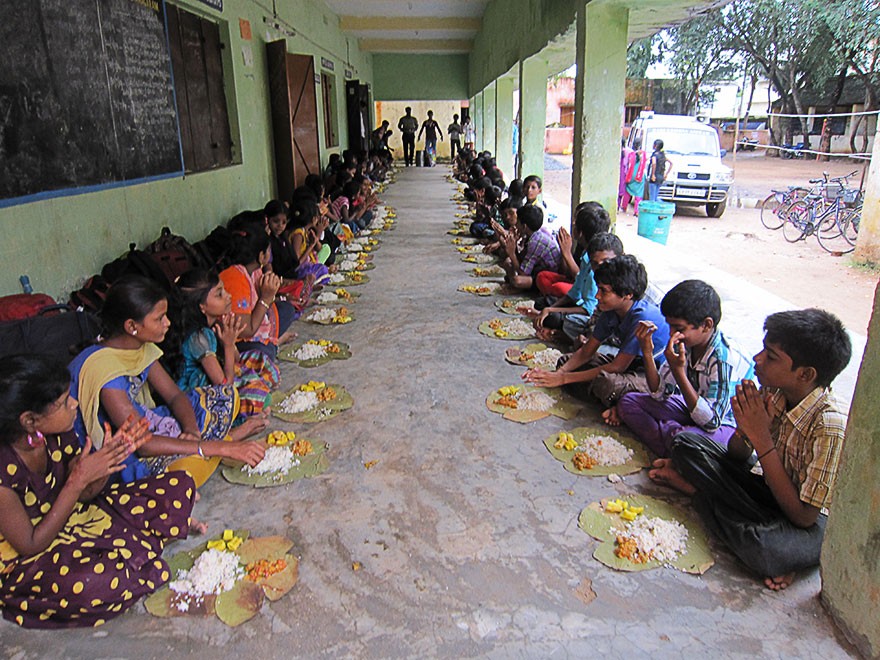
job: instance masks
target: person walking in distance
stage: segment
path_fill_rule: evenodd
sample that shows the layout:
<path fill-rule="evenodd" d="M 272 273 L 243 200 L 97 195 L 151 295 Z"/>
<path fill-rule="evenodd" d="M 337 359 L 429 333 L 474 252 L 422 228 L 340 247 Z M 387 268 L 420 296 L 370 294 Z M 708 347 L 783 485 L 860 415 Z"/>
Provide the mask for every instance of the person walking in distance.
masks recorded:
<path fill-rule="evenodd" d="M 427 113 L 428 118 L 423 122 L 417 139 L 421 139 L 423 132 L 425 136 L 425 149 L 426 165 L 433 168 L 436 154 L 436 147 L 438 135 L 440 140 L 443 141 L 443 135 L 439 125 L 433 118 L 433 111 L 429 109 Z"/>
<path fill-rule="evenodd" d="M 402 137 L 405 165 L 410 166 L 414 164 L 416 133 L 419 126 L 418 120 L 413 116 L 411 107 L 406 107 L 404 116 L 399 119 L 398 128 L 402 132 Z"/>
<path fill-rule="evenodd" d="M 456 153 L 461 151 L 461 143 L 460 139 L 464 130 L 459 122 L 459 114 L 453 114 L 453 123 L 450 124 L 447 129 L 447 134 L 450 140 L 451 160 L 454 161 L 456 157 Z"/>

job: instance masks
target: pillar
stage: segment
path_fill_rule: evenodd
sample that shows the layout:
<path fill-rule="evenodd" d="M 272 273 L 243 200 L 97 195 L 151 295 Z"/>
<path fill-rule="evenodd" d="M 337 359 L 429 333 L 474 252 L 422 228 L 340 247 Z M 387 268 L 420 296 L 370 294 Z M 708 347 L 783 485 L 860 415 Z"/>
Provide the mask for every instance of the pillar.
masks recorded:
<path fill-rule="evenodd" d="M 481 151 L 484 137 L 483 132 L 483 101 L 484 97 L 483 90 L 474 96 L 472 119 L 476 135 L 475 144 L 475 149 L 477 152 Z"/>
<path fill-rule="evenodd" d="M 880 122 L 878 122 L 873 147 L 872 157 L 866 182 L 865 197 L 859 230 L 859 234 L 854 257 L 857 262 L 872 264 L 880 264 Z"/>
<path fill-rule="evenodd" d="M 546 119 L 546 104 L 548 69 L 547 63 L 537 55 L 520 62 L 519 74 L 520 78 L 520 103 L 519 158 L 518 176 L 522 178 L 534 174 L 543 178 L 544 168 L 544 150 Z"/>
<path fill-rule="evenodd" d="M 482 149 L 490 151 L 494 156 L 496 153 L 496 82 L 494 81 L 483 90 L 483 132 Z"/>
<path fill-rule="evenodd" d="M 581 6 L 577 14 L 577 36 L 574 133 L 573 148 L 572 210 L 580 201 L 597 200 L 610 212 L 613 222 L 616 216 L 620 160 L 620 145 L 625 99 L 626 60 L 628 17 L 628 9 L 612 3 L 591 3 Z"/>
<path fill-rule="evenodd" d="M 880 630 L 877 607 L 880 599 L 880 488 L 877 478 L 880 473 L 880 414 L 876 405 L 880 397 L 880 286 L 875 292 L 873 313 L 868 332 L 868 338 L 849 415 L 844 444 L 821 556 L 822 602 L 849 639 L 867 659 L 880 657 Z"/>
<path fill-rule="evenodd" d="M 513 77 L 503 77 L 496 80 L 495 129 L 496 163 L 504 174 L 508 184 L 515 177 L 513 151 L 513 128 L 514 120 L 513 107 L 514 81 Z"/>

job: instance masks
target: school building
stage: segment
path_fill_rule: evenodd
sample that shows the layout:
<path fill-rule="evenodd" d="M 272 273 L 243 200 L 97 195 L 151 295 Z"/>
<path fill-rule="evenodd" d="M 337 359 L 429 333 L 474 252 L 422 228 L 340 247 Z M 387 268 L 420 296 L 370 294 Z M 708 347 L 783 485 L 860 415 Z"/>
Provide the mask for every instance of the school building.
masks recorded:
<path fill-rule="evenodd" d="M 194 241 L 244 209 L 261 208 L 268 199 L 287 195 L 310 172 L 320 172 L 331 154 L 364 144 L 375 124 L 375 103 L 404 102 L 466 104 L 476 127 L 477 148 L 493 151 L 503 172 L 514 172 L 514 94 L 518 94 L 518 173 L 543 174 L 547 78 L 575 64 L 572 202 L 594 198 L 613 210 L 616 206 L 621 129 L 625 102 L 626 49 L 629 42 L 724 5 L 727 0 L 470 0 L 371 1 L 307 0 L 36 0 L 0 7 L 0 180 L 0 222 L 3 226 L 1 294 L 20 292 L 19 275 L 27 274 L 36 289 L 61 298 L 133 242 L 142 246 L 155 239 L 164 225 Z M 880 633 L 876 613 L 880 597 L 880 492 L 876 486 L 880 472 L 880 413 L 880 317 L 877 298 L 861 375 L 850 415 L 847 445 L 823 557 L 823 600 L 834 617 L 867 655 L 880 654 Z M 880 263 L 880 141 L 876 140 L 857 258 Z M 444 130 L 452 116 L 438 117 Z M 396 132 L 396 117 L 387 117 Z"/>

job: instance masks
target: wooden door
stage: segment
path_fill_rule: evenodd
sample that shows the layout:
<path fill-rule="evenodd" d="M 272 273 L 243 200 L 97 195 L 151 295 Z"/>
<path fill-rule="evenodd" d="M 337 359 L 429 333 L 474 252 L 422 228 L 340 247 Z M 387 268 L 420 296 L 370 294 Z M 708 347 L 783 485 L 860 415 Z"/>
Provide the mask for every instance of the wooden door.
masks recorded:
<path fill-rule="evenodd" d="M 370 134 L 372 130 L 369 113 L 369 89 L 358 80 L 346 81 L 346 106 L 348 125 L 348 148 L 355 151 L 368 151 Z"/>
<path fill-rule="evenodd" d="M 270 102 L 272 110 L 277 187 L 279 199 L 289 200 L 295 187 L 303 185 L 306 176 L 313 173 L 320 173 L 320 157 L 314 63 L 312 56 L 287 53 L 286 44 L 283 40 L 267 44 L 267 56 L 269 71 Z"/>

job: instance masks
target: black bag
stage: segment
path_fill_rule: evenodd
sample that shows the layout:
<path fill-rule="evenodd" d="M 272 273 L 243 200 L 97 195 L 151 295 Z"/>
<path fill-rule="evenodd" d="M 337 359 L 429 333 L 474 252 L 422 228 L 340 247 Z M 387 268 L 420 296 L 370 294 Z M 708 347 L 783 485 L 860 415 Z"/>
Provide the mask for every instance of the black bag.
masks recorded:
<path fill-rule="evenodd" d="M 145 277 L 160 285 L 167 292 L 171 292 L 172 282 L 157 262 L 146 252 L 136 249 L 136 243 L 130 243 L 128 252 L 121 257 L 104 265 L 101 271 L 101 276 L 111 285 L 123 276 L 134 275 Z"/>
<path fill-rule="evenodd" d="M 201 253 L 183 237 L 172 234 L 168 226 L 162 228 L 160 237 L 148 246 L 145 251 L 158 265 L 171 283 L 175 282 L 178 277 L 189 270 L 196 268 L 209 269 L 213 264 L 204 259 Z"/>
<path fill-rule="evenodd" d="M 67 364 L 87 345 L 95 341 L 100 332 L 100 325 L 96 316 L 88 312 L 70 310 L 67 305 L 55 305 L 42 310 L 39 315 L 22 320 L 0 323 L 0 358 L 13 354 L 26 353 L 48 355 L 56 358 Z"/>
<path fill-rule="evenodd" d="M 80 289 L 71 292 L 69 299 L 69 307 L 73 310 L 77 310 L 81 309 L 98 315 L 100 311 L 110 287 L 109 283 L 104 277 L 96 274 L 89 278 Z"/>
<path fill-rule="evenodd" d="M 233 233 L 226 227 L 218 226 L 213 230 L 202 240 L 195 243 L 192 248 L 199 254 L 207 269 L 219 272 L 232 265 L 230 257 L 234 243 Z"/>

